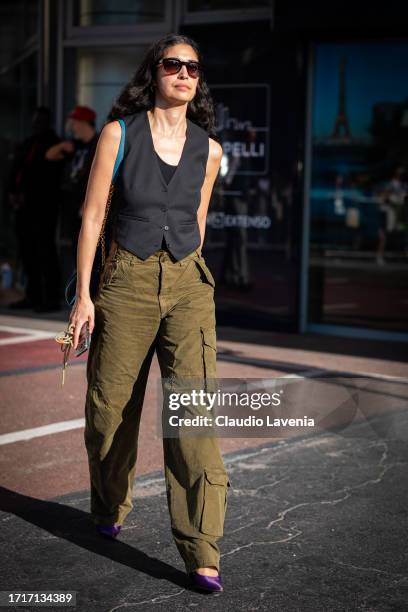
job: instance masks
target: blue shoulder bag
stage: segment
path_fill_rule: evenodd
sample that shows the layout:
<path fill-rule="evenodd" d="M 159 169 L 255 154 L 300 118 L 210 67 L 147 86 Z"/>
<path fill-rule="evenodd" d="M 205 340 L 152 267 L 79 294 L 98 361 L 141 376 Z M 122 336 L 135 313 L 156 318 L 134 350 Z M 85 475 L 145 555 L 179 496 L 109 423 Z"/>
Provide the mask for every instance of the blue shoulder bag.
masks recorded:
<path fill-rule="evenodd" d="M 117 155 L 113 171 L 113 174 L 108 197 L 105 212 L 105 216 L 99 237 L 95 256 L 91 273 L 90 286 L 90 296 L 93 301 L 98 291 L 100 278 L 106 259 L 106 240 L 105 229 L 113 193 L 114 186 L 124 154 L 125 132 L 126 127 L 123 119 L 118 119 L 121 126 L 121 138 Z M 65 287 L 65 300 L 70 307 L 75 303 L 76 299 L 77 270 L 75 269 L 72 273 Z M 110 240 L 107 241 L 109 247 Z M 100 245 L 100 250 L 97 249 Z"/>

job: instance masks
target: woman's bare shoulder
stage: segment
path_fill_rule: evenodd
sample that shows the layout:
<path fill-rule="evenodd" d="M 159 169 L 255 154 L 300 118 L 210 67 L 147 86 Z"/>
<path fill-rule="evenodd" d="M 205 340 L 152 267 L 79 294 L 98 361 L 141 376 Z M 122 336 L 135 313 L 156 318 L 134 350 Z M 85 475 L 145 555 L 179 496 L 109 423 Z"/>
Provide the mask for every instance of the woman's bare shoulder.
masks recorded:
<path fill-rule="evenodd" d="M 106 140 L 113 142 L 111 143 L 119 142 L 121 137 L 121 128 L 120 124 L 118 120 L 114 120 L 109 122 L 104 125 L 101 131 L 100 137 L 102 137 Z"/>
<path fill-rule="evenodd" d="M 216 162 L 220 160 L 222 158 L 223 150 L 221 145 L 214 139 L 210 137 L 209 138 L 209 157 L 212 161 Z"/>

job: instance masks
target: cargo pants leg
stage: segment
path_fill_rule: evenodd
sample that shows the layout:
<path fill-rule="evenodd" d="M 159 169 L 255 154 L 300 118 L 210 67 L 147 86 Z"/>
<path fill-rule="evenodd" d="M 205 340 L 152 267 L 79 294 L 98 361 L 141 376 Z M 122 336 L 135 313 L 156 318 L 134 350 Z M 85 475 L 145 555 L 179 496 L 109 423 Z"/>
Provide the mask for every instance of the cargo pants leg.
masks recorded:
<path fill-rule="evenodd" d="M 139 426 L 148 375 L 153 354 L 156 348 L 163 378 L 216 376 L 216 340 L 215 329 L 214 280 L 200 252 L 196 251 L 178 263 L 166 252 L 159 251 L 144 261 L 120 247 L 106 263 L 99 293 L 95 303 L 95 324 L 87 365 L 88 388 L 86 397 L 84 438 L 88 456 L 91 485 L 91 514 L 95 523 L 121 524 L 132 509 L 132 494 L 137 455 Z M 197 567 L 212 566 L 219 568 L 220 552 L 216 541 L 222 535 L 227 501 L 227 489 L 230 485 L 216 437 L 197 437 L 163 438 L 166 489 L 173 537 L 188 572 Z"/>
<path fill-rule="evenodd" d="M 144 276 L 137 274 L 138 283 L 144 285 L 136 289 L 132 254 L 126 251 L 113 252 L 106 262 L 98 296 L 95 301 L 95 324 L 87 364 L 87 379 L 88 383 L 85 406 L 85 426 L 84 437 L 88 458 L 91 495 L 91 517 L 96 524 L 121 524 L 133 508 L 132 495 L 138 448 L 139 427 L 148 375 L 155 347 L 155 341 L 160 321 L 154 277 L 145 285 Z"/>
<path fill-rule="evenodd" d="M 228 489 L 231 485 L 225 468 L 216 435 L 187 435 L 163 437 L 165 475 L 167 498 L 173 537 L 188 573 L 198 567 L 215 566 L 220 572 L 220 551 L 217 541 L 223 534 Z M 179 262 L 172 262 L 165 253 L 162 262 L 162 281 L 160 291 L 160 301 L 162 317 L 157 344 L 157 353 L 163 381 L 189 380 L 215 381 L 216 375 L 216 327 L 214 296 L 214 280 L 199 250 Z M 163 414 L 167 414 L 167 406 L 163 405 Z"/>

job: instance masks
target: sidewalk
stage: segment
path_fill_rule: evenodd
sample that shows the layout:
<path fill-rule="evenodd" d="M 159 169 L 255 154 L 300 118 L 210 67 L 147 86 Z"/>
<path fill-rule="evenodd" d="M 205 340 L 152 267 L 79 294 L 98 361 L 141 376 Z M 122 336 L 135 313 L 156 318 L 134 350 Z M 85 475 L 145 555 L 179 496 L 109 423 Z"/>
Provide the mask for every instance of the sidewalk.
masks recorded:
<path fill-rule="evenodd" d="M 222 438 L 220 443 L 231 482 L 224 537 L 220 539 L 222 576 L 225 590 L 222 594 L 200 594 L 189 587 L 182 562 L 171 537 L 162 467 L 161 444 L 152 438 L 155 399 L 154 382 L 158 375 L 158 363 L 154 359 L 142 419 L 138 468 L 134 490 L 134 509 L 128 517 L 118 541 L 105 541 L 95 534 L 89 519 L 89 486 L 82 427 L 0 445 L 1 492 L 0 497 L 1 547 L 8 552 L 1 566 L 0 590 L 77 591 L 77 612 L 102 612 L 148 610 L 277 610 L 281 612 L 349 612 L 405 612 L 408 586 L 406 545 L 408 489 L 405 485 L 408 459 L 408 410 L 391 410 L 392 402 L 384 402 L 381 415 L 354 421 L 342 430 L 275 440 L 256 438 Z M 315 376 L 354 373 L 385 380 L 394 377 L 408 378 L 405 345 L 310 335 L 304 336 L 218 327 L 218 375 L 222 378 L 271 378 L 290 375 Z M 60 389 L 60 358 L 51 335 L 63 328 L 60 321 L 4 315 L 0 317 L 0 337 L 11 342 L 0 345 L 0 371 L 3 398 L 7 398 L 2 410 L 1 435 L 82 418 L 86 359 L 71 364 L 64 391 Z M 402 405 L 407 395 L 403 381 L 399 401 Z"/>
<path fill-rule="evenodd" d="M 376 419 L 377 434 L 367 422 L 350 426 L 341 436 L 333 434 L 263 445 L 250 451 L 231 453 L 225 457 L 232 484 L 224 536 L 221 542 L 224 592 L 220 594 L 200 594 L 189 588 L 182 564 L 171 539 L 163 477 L 159 472 L 141 478 L 136 489 L 135 506 L 118 540 L 110 543 L 93 534 L 88 517 L 88 493 L 84 492 L 47 501 L 30 498 L 2 490 L 1 535 L 8 560 L 2 567 L 1 589 L 72 590 L 77 592 L 77 610 L 84 612 L 103 612 L 149 610 L 278 610 L 282 612 L 405 611 L 408 584 L 406 548 L 408 489 L 405 485 L 408 465 L 408 411 Z"/>

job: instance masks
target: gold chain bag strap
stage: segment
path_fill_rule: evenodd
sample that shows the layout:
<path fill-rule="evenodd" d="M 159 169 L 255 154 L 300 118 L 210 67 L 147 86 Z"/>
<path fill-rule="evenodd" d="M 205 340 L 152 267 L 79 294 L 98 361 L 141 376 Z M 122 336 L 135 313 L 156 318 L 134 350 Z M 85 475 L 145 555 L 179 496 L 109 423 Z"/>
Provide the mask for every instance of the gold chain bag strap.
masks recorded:
<path fill-rule="evenodd" d="M 62 381 L 62 386 L 64 385 L 65 377 L 65 371 L 68 361 L 69 355 L 73 342 L 74 328 L 74 324 L 69 324 L 67 330 L 59 333 L 55 336 L 55 340 L 61 345 L 61 350 L 63 353 L 63 358 Z"/>
<path fill-rule="evenodd" d="M 102 272 L 105 265 L 106 257 L 105 231 L 105 228 L 108 216 L 112 198 L 114 190 L 114 182 L 111 182 L 105 210 L 104 220 L 103 220 L 100 234 L 98 240 L 97 247 L 100 243 L 101 247 Z"/>
<path fill-rule="evenodd" d="M 98 288 L 94 297 L 93 295 L 93 299 L 95 299 L 100 289 L 102 281 L 104 274 L 105 265 L 107 257 L 106 248 L 105 237 L 106 233 L 105 230 L 110 208 L 114 190 L 114 184 L 112 181 L 109 191 L 106 205 L 104 218 L 102 223 L 101 230 L 98 240 L 97 249 L 100 244 L 101 252 L 101 266 L 99 274 Z"/>

